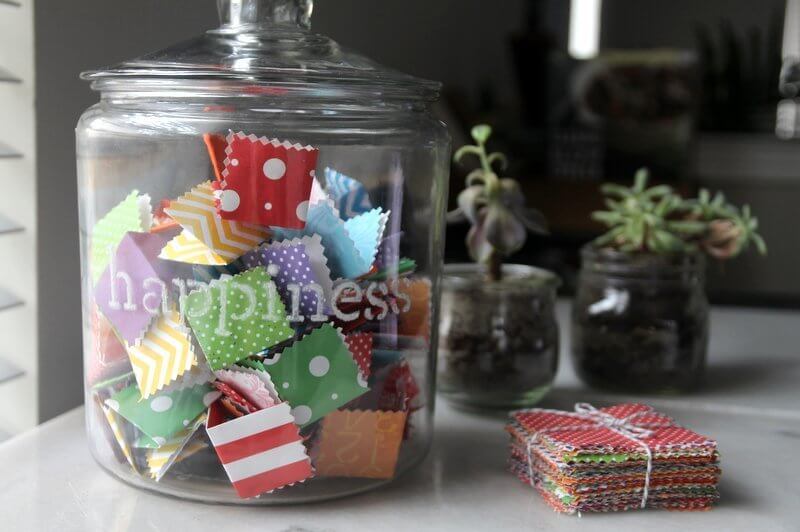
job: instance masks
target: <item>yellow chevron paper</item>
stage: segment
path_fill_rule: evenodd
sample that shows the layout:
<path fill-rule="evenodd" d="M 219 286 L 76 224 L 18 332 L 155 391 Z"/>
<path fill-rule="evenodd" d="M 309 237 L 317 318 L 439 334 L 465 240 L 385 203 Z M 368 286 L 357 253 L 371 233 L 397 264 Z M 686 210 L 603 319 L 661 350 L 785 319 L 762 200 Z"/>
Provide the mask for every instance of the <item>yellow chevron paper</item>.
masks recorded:
<path fill-rule="evenodd" d="M 207 447 L 204 441 L 198 440 L 189 443 L 192 437 L 199 427 L 205 423 L 206 419 L 206 413 L 199 416 L 191 425 L 171 438 L 162 445 L 156 449 L 149 450 L 147 453 L 147 463 L 150 476 L 156 481 L 160 480 L 167 471 L 173 464 L 181 461 Z"/>
<path fill-rule="evenodd" d="M 161 251 L 159 258 L 186 263 L 202 265 L 226 265 L 228 261 L 212 250 L 188 231 L 184 230 L 183 232 L 171 240 Z"/>
<path fill-rule="evenodd" d="M 151 326 L 143 338 L 133 345 L 128 347 L 128 353 L 142 397 L 146 399 L 188 371 L 197 364 L 197 359 L 194 353 L 187 328 L 181 324 L 180 315 L 176 310 L 171 310 L 158 318 Z"/>
<path fill-rule="evenodd" d="M 101 403 L 99 403 L 115 439 L 118 444 L 121 451 L 135 472 L 138 472 L 130 448 L 117 422 L 117 414 L 110 408 Z"/>
<path fill-rule="evenodd" d="M 269 238 L 270 234 L 268 230 L 256 225 L 241 223 L 222 219 L 217 213 L 214 192 L 210 182 L 204 182 L 180 198 L 172 202 L 165 212 L 179 223 L 182 227 L 188 231 L 224 260 L 229 263 L 260 244 Z"/>

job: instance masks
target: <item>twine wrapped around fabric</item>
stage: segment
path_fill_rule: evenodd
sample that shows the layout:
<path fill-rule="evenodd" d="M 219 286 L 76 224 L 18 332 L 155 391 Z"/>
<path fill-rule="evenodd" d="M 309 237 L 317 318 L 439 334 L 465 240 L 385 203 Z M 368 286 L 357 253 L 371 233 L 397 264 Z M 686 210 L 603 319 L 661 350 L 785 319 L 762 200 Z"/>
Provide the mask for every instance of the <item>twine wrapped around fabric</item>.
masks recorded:
<path fill-rule="evenodd" d="M 647 503 L 653 466 L 653 456 L 652 449 L 644 440 L 651 438 L 655 429 L 672 427 L 677 426 L 672 421 L 637 423 L 636 420 L 652 414 L 656 411 L 650 408 L 644 409 L 622 418 L 617 417 L 607 412 L 602 411 L 587 403 L 575 403 L 575 413 L 571 413 L 555 410 L 537 409 L 541 412 L 549 412 L 560 415 L 566 415 L 573 419 L 577 418 L 586 421 L 586 424 L 567 424 L 559 426 L 537 429 L 529 438 L 527 444 L 527 453 L 530 483 L 533 487 L 534 475 L 533 470 L 532 447 L 540 435 L 562 431 L 588 431 L 605 428 L 614 432 L 633 442 L 644 450 L 647 460 L 641 508 L 645 508 Z"/>

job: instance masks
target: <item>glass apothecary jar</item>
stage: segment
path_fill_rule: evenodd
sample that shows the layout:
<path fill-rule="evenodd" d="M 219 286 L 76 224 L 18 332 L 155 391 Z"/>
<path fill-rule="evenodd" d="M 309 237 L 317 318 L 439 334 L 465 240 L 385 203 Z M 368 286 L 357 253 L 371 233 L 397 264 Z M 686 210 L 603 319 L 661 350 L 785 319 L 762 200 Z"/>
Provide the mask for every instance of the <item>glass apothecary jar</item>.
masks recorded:
<path fill-rule="evenodd" d="M 705 260 L 701 254 L 658 255 L 654 254 L 629 254 L 587 245 L 582 251 L 582 263 L 572 314 L 572 352 L 575 369 L 584 382 L 594 387 L 619 391 L 645 393 L 674 393 L 691 389 L 699 383 L 705 369 L 709 329 L 709 306 L 705 291 Z"/>
<path fill-rule="evenodd" d="M 422 460 L 431 443 L 432 429 L 436 321 L 450 147 L 446 127 L 432 116 L 429 105 L 437 99 L 440 85 L 390 71 L 310 31 L 311 0 L 219 0 L 222 26 L 193 40 L 84 76 L 100 94 L 100 102 L 84 112 L 77 126 L 85 359 L 86 423 L 92 453 L 103 468 L 137 486 L 185 498 L 213 502 L 263 504 L 317 500 L 363 491 L 391 480 Z"/>
<path fill-rule="evenodd" d="M 450 401 L 459 406 L 471 409 L 508 409 L 534 405 L 549 391 L 557 371 L 559 350 L 559 332 L 555 314 L 556 293 L 560 282 L 556 275 L 545 270 L 525 265 L 504 264 L 502 281 L 487 281 L 485 267 L 477 264 L 447 264 L 445 268 L 442 284 L 442 309 L 440 322 L 438 380 L 440 392 Z"/>

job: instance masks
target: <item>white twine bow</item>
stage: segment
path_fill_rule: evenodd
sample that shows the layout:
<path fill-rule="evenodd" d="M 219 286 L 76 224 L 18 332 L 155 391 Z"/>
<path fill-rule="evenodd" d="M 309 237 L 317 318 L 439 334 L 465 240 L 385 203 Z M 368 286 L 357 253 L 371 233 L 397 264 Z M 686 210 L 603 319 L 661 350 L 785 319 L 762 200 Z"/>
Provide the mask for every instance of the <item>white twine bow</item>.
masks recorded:
<path fill-rule="evenodd" d="M 567 430 L 590 430 L 600 427 L 604 427 L 621 435 L 638 444 L 645 451 L 647 462 L 641 508 L 645 508 L 648 500 L 650 483 L 653 465 L 653 457 L 651 449 L 643 440 L 652 437 L 654 428 L 665 428 L 673 425 L 665 422 L 642 424 L 635 424 L 634 420 L 643 416 L 654 413 L 652 409 L 645 409 L 623 418 L 619 418 L 598 409 L 588 403 L 575 403 L 575 413 L 567 413 L 572 417 L 578 417 L 590 422 L 584 425 L 567 425 L 545 428 L 537 431 L 528 439 L 527 448 L 529 475 L 529 482 L 533 485 L 533 471 L 532 448 L 535 440 L 542 434 Z M 562 414 L 566 414 L 562 411 L 541 409 L 540 411 Z"/>

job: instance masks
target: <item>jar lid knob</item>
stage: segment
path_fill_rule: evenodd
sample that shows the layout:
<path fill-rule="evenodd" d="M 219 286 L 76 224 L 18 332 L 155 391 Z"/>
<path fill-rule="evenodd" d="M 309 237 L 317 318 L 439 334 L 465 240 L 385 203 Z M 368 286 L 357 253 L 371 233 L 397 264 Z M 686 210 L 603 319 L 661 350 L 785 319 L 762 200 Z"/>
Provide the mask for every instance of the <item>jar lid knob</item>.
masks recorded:
<path fill-rule="evenodd" d="M 313 8 L 313 0 L 217 0 L 219 14 L 223 27 L 260 26 L 273 26 L 282 25 L 299 26 L 306 29 L 310 28 L 310 19 Z"/>

